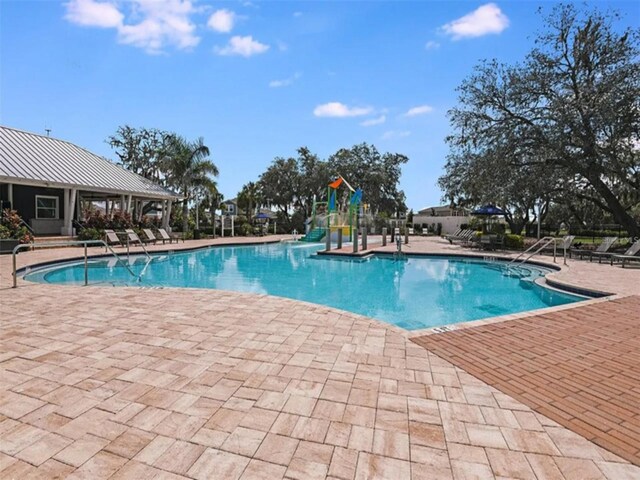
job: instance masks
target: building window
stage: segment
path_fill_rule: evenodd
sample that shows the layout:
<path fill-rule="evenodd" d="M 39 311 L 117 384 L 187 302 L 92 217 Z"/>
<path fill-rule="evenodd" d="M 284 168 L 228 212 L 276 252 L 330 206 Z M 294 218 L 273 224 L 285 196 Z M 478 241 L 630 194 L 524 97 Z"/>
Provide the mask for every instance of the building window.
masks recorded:
<path fill-rule="evenodd" d="M 36 219 L 59 219 L 59 213 L 58 206 L 59 198 L 51 196 L 44 196 L 36 195 Z"/>

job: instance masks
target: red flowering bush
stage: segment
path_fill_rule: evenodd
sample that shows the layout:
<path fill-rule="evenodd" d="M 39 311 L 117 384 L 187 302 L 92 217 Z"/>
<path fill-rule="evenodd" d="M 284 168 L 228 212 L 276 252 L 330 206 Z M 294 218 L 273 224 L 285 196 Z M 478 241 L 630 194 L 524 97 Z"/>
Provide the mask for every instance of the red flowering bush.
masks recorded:
<path fill-rule="evenodd" d="M 21 243 L 31 243 L 33 240 L 33 236 L 26 226 L 25 226 L 16 210 L 4 209 L 2 213 L 2 219 L 0 223 L 0 239 L 17 239 Z"/>

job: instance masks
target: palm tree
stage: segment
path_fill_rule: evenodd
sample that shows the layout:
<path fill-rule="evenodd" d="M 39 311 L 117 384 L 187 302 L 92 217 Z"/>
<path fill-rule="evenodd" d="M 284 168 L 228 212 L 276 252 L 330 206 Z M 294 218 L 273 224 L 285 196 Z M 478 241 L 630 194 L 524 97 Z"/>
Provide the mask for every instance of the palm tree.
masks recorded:
<path fill-rule="evenodd" d="M 209 148 L 205 145 L 202 136 L 192 143 L 179 136 L 173 136 L 168 153 L 163 161 L 163 169 L 166 173 L 168 183 L 184 196 L 183 203 L 183 233 L 188 231 L 188 203 L 196 196 L 197 192 L 203 190 L 216 191 L 216 182 L 210 177 L 219 175 L 218 168 L 208 157 L 210 153 Z"/>
<path fill-rule="evenodd" d="M 254 212 L 254 208 L 260 205 L 262 200 L 262 193 L 260 187 L 260 185 L 254 182 L 249 182 L 243 186 L 237 197 L 238 207 L 244 207 L 248 222 L 251 222 L 252 216 Z"/>

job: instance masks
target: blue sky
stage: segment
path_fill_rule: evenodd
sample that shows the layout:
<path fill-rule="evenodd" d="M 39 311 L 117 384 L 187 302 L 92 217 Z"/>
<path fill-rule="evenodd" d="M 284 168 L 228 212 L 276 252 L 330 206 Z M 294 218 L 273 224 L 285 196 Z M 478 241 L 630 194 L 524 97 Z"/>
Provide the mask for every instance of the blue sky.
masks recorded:
<path fill-rule="evenodd" d="M 40 133 L 50 127 L 52 136 L 65 139 L 111 159 L 116 157 L 104 140 L 123 124 L 172 130 L 188 138 L 204 137 L 220 170 L 219 187 L 227 199 L 233 197 L 244 183 L 255 180 L 276 156 L 295 156 L 295 149 L 303 145 L 324 158 L 339 149 L 363 142 L 374 143 L 379 150 L 404 153 L 411 159 L 403 170 L 402 184 L 410 209 L 439 204 L 441 193 L 436 185 L 448 152 L 443 138 L 450 132 L 445 112 L 456 103 L 455 88 L 481 58 L 497 58 L 508 63 L 521 59 L 533 44 L 533 37 L 542 25 L 538 7 L 550 10 L 554 3 L 519 1 L 489 3 L 472 1 L 372 2 L 218 2 L 167 0 L 72 0 L 67 2 L 2 0 L 0 4 L 0 122 L 4 125 Z M 637 2 L 598 2 L 598 6 L 615 8 L 625 15 L 621 24 L 637 26 L 640 12 Z"/>

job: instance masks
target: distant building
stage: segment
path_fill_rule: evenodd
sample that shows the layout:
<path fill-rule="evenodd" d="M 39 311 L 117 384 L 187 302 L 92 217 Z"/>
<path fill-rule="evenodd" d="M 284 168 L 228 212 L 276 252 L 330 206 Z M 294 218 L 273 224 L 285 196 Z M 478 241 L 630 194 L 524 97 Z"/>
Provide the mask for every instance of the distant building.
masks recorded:
<path fill-rule="evenodd" d="M 453 233 L 457 230 L 464 224 L 468 224 L 471 218 L 469 215 L 470 211 L 467 209 L 448 206 L 435 206 L 433 207 L 427 207 L 420 210 L 413 216 L 413 223 L 414 227 L 429 228 L 436 230 L 439 223 L 441 226 L 441 234 L 446 234 Z"/>
<path fill-rule="evenodd" d="M 116 209 L 130 213 L 134 211 L 141 212 L 143 202 L 153 201 L 161 205 L 164 214 L 163 225 L 167 228 L 172 202 L 181 196 L 104 158 L 66 141 L 6 127 L 0 125 L 0 208 L 14 208 L 36 234 L 47 235 L 73 235 L 73 220 L 81 220 L 84 209 L 99 203 L 105 204 L 105 214 Z"/>
<path fill-rule="evenodd" d="M 238 199 L 234 198 L 233 199 L 227 200 L 222 203 L 223 207 L 224 206 L 223 210 L 223 214 L 227 216 L 237 216 L 238 214 L 237 200 Z"/>

